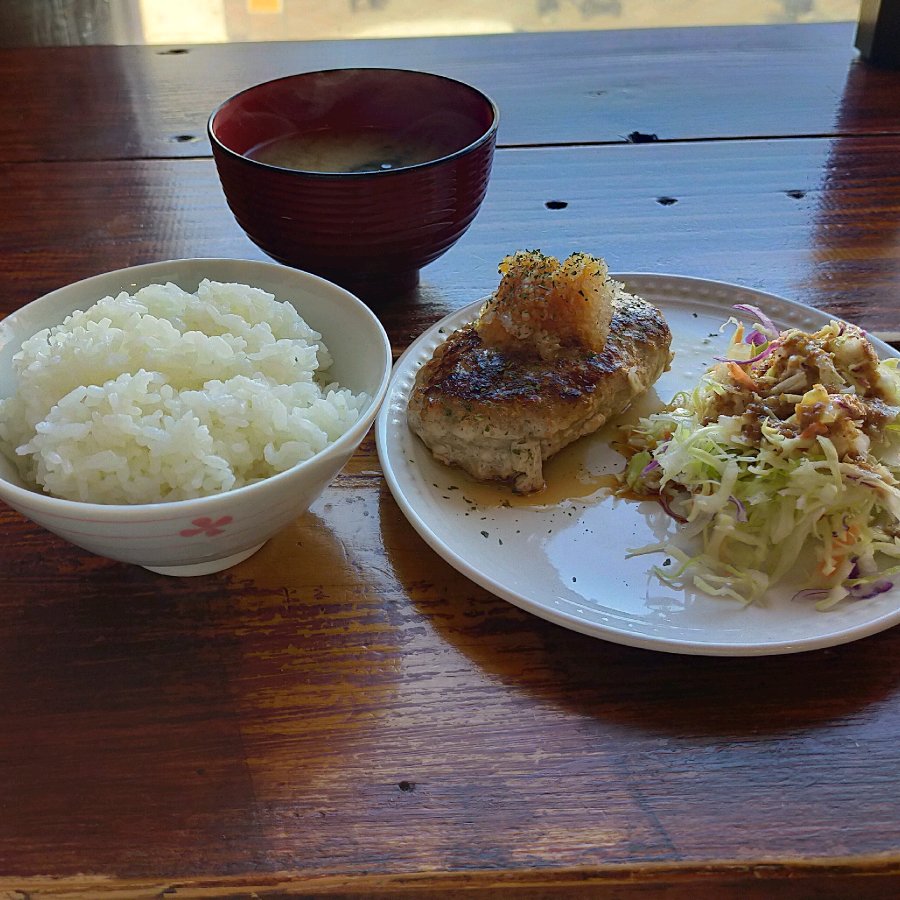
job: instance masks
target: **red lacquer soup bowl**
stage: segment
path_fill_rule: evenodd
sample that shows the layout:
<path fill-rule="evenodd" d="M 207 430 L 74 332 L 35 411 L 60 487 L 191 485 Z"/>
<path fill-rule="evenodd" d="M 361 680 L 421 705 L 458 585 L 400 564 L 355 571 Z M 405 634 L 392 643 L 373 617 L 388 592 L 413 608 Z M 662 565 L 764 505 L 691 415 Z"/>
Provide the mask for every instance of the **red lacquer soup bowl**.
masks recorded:
<path fill-rule="evenodd" d="M 301 73 L 251 87 L 224 102 L 210 117 L 208 131 L 224 194 L 237 221 L 253 242 L 279 262 L 319 274 L 372 301 L 402 294 L 418 283 L 419 269 L 446 252 L 470 226 L 484 198 L 491 170 L 499 117 L 495 103 L 473 87 L 439 75 L 405 70 L 362 68 Z"/>

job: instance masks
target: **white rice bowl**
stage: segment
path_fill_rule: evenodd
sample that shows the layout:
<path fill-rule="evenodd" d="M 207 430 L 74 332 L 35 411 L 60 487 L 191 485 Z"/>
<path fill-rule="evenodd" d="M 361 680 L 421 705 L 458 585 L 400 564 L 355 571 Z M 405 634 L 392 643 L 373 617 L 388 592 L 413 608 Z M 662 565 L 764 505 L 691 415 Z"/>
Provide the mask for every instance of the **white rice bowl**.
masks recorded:
<path fill-rule="evenodd" d="M 327 382 L 331 358 L 320 337 L 291 305 L 260 289 L 237 284 L 203 280 L 194 294 L 171 283 L 149 285 L 130 295 L 124 292 L 69 315 L 62 324 L 33 334 L 13 358 L 15 393 L 0 402 L 0 448 L 15 464 L 23 481 L 58 498 L 101 504 L 144 504 L 188 499 L 220 493 L 267 478 L 314 456 L 351 428 L 371 398 Z"/>

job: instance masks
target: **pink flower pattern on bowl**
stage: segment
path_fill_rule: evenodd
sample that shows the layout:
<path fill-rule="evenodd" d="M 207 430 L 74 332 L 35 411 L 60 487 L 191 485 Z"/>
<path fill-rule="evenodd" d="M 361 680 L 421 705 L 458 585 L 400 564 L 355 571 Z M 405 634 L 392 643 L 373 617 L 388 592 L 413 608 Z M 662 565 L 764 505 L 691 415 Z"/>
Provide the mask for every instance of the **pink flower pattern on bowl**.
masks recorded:
<path fill-rule="evenodd" d="M 224 527 L 231 523 L 234 519 L 230 516 L 223 516 L 214 521 L 209 517 L 203 517 L 192 520 L 191 524 L 197 527 L 183 529 L 178 533 L 184 537 L 192 537 L 200 535 L 205 535 L 211 537 L 224 533 Z"/>

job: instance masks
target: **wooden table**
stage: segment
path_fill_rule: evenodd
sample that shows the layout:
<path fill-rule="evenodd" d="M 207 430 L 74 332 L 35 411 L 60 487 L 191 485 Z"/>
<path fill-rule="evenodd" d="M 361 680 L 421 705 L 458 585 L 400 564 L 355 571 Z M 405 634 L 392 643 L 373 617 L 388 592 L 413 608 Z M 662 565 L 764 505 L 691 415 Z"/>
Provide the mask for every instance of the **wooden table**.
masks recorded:
<path fill-rule="evenodd" d="M 570 632 L 520 611 L 472 584 L 429 550 L 402 515 L 385 485 L 371 437 L 315 507 L 249 561 L 219 575 L 175 580 L 80 552 L 4 507 L 0 512 L 0 891 L 10 897 L 198 897 L 348 894 L 370 896 L 588 896 L 881 897 L 900 892 L 900 629 L 824 651 L 755 659 L 685 657 L 628 648 Z M 604 255 L 613 270 L 672 272 L 736 282 L 796 298 L 892 338 L 900 335 L 900 76 L 856 61 L 851 25 L 309 44 L 0 50 L 0 311 L 9 312 L 52 288 L 104 270 L 181 255 L 263 258 L 234 222 L 223 200 L 205 137 L 205 118 L 219 101 L 246 85 L 307 68 L 374 64 L 425 68 L 471 81 L 496 98 L 503 116 L 494 175 L 484 209 L 460 244 L 424 271 L 420 290 L 380 310 L 397 353 L 437 318 L 491 291 L 501 255 L 526 245 L 562 255 L 576 248 Z"/>

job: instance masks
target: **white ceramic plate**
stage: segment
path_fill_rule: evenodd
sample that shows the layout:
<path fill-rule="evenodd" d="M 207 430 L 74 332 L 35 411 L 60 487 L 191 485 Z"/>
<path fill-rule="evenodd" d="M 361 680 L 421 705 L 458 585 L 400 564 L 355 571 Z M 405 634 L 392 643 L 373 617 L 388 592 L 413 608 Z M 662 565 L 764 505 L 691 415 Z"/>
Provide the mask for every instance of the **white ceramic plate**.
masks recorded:
<path fill-rule="evenodd" d="M 657 503 L 618 500 L 600 485 L 623 466 L 623 460 L 608 444 L 613 429 L 607 427 L 567 448 L 545 468 L 549 490 L 522 501 L 505 488 L 479 486 L 461 472 L 438 463 L 407 425 L 406 406 L 416 372 L 447 334 L 476 316 L 479 302 L 446 317 L 417 339 L 397 362 L 387 397 L 375 424 L 378 451 L 387 481 L 399 506 L 419 534 L 445 560 L 476 583 L 521 608 L 563 626 L 621 644 L 680 653 L 711 655 L 756 655 L 790 653 L 836 645 L 875 633 L 900 622 L 900 587 L 868 600 L 845 602 L 827 613 L 791 599 L 799 584 L 773 590 L 760 605 L 748 607 L 691 590 L 678 590 L 661 583 L 650 570 L 663 561 L 662 555 L 628 557 L 628 550 L 658 541 L 671 524 Z M 727 343 L 731 328 L 719 332 L 737 302 L 759 306 L 780 326 L 815 330 L 830 319 L 824 313 L 782 298 L 730 284 L 668 275 L 616 275 L 629 289 L 661 307 L 673 333 L 674 366 L 625 417 L 633 420 L 693 384 Z M 899 355 L 877 339 L 874 343 L 882 356 Z"/>

